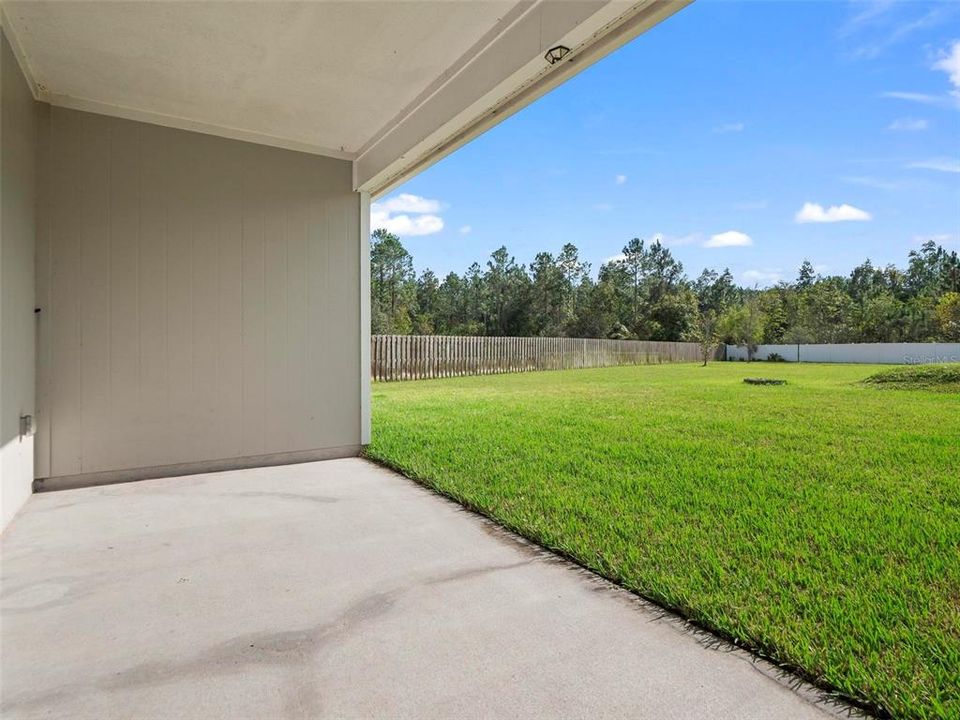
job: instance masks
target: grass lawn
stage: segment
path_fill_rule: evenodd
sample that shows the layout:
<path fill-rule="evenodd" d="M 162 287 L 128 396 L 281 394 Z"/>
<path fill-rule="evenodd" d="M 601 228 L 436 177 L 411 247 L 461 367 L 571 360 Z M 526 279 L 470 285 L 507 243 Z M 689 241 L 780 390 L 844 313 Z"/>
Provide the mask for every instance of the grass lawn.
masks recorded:
<path fill-rule="evenodd" d="M 531 373 L 373 385 L 373 457 L 637 592 L 885 713 L 917 718 L 960 718 L 960 393 L 877 388 L 858 382 L 881 368 L 873 366 L 715 363 L 706 368 L 691 364 Z M 750 386 L 741 378 L 759 375 L 787 379 L 785 386 Z"/>

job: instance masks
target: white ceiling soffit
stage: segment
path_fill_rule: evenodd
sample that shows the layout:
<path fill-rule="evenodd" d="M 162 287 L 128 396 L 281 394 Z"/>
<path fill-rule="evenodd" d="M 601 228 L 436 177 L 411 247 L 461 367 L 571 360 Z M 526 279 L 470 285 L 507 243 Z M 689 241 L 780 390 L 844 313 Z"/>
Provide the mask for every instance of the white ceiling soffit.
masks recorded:
<path fill-rule="evenodd" d="M 38 99 L 62 106 L 353 160 L 356 187 L 378 196 L 692 1 L 688 0 L 346 0 L 322 2 L 132 2 L 53 0 L 42 1 L 4 1 L 1 22 Z M 549 48 L 562 44 L 573 51 L 552 67 L 543 57 Z"/>

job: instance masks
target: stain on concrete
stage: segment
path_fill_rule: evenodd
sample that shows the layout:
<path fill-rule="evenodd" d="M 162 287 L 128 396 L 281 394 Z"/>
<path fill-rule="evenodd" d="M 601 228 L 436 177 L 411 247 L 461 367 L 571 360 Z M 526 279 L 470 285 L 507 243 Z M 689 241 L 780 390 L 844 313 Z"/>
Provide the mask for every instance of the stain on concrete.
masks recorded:
<path fill-rule="evenodd" d="M 488 565 L 472 568 L 467 568 L 442 575 L 424 581 L 420 584 L 424 586 L 430 586 L 471 579 L 487 575 L 491 573 L 526 566 L 536 561 L 536 557 L 525 560 L 509 564 L 493 565 Z"/>
<path fill-rule="evenodd" d="M 32 609 L 56 603 L 69 592 L 70 586 L 62 583 L 41 582 L 26 586 L 4 596 L 2 600 L 2 607 L 3 611 Z"/>
<path fill-rule="evenodd" d="M 311 502 L 321 504 L 330 504 L 339 502 L 339 498 L 334 497 L 301 493 L 287 492 L 255 491 L 244 491 L 246 492 L 228 493 L 230 497 L 263 498 L 274 498 L 286 500 L 301 501 Z"/>
<path fill-rule="evenodd" d="M 256 632 L 241 635 L 210 647 L 184 660 L 148 661 L 86 683 L 69 684 L 43 691 L 23 693 L 17 696 L 4 698 L 0 710 L 4 716 L 15 711 L 49 706 L 70 698 L 93 691 L 118 691 L 135 688 L 165 685 L 198 676 L 233 674 L 251 666 L 272 666 L 295 669 L 306 665 L 319 650 L 338 637 L 350 634 L 360 625 L 371 622 L 389 611 L 402 591 L 374 593 L 349 606 L 335 619 L 306 628 L 275 632 Z M 320 696 L 314 691 L 303 692 L 300 686 L 313 683 L 309 678 L 301 678 L 289 686 L 296 688 L 296 695 L 290 709 L 297 708 L 291 717 L 314 716 L 315 707 L 302 707 L 304 702 L 316 702 Z"/>
<path fill-rule="evenodd" d="M 0 596 L 0 606 L 4 614 L 29 613 L 73 602 L 82 597 L 95 593 L 98 586 L 102 581 L 101 576 L 84 577 L 70 576 L 54 576 L 44 580 L 11 587 L 5 580 L 3 592 Z"/>
<path fill-rule="evenodd" d="M 65 502 L 57 504 L 46 504 L 48 505 L 38 504 L 30 509 L 32 515 L 48 513 L 67 508 L 72 507 L 78 504 L 77 502 Z"/>
<path fill-rule="evenodd" d="M 294 676 L 285 681 L 284 705 L 286 717 L 314 717 L 319 712 L 320 692 L 314 677 L 305 671 L 316 657 L 326 646 L 389 613 L 401 596 L 419 587 L 459 581 L 528 565 L 537 559 L 533 558 L 515 563 L 464 568 L 444 573 L 391 590 L 371 594 L 350 605 L 333 620 L 304 628 L 273 632 L 246 633 L 212 646 L 184 660 L 148 661 L 86 683 L 69 684 L 47 690 L 23 693 L 13 697 L 5 697 L 0 705 L 0 714 L 6 715 L 15 711 L 48 707 L 78 695 L 96 691 L 117 691 L 170 684 L 197 676 L 229 675 L 253 666 L 282 667 Z"/>

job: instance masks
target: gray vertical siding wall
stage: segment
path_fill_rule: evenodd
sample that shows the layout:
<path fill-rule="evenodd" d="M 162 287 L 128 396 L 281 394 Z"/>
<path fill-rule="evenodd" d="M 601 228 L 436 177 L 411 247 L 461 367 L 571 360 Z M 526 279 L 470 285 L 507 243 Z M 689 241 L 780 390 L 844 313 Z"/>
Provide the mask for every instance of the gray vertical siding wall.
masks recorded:
<path fill-rule="evenodd" d="M 33 477 L 33 436 L 20 437 L 20 415 L 35 415 L 34 248 L 35 241 L 37 105 L 34 101 L 5 35 L 0 38 L 0 186 L 0 302 L 0 529 L 7 525 L 29 496 Z"/>
<path fill-rule="evenodd" d="M 52 106 L 45 129 L 48 145 L 41 172 L 48 182 L 39 256 L 48 259 L 41 269 L 41 413 L 50 438 L 36 470 L 38 477 L 107 479 L 356 453 L 361 440 L 360 195 L 352 192 L 351 163 Z"/>

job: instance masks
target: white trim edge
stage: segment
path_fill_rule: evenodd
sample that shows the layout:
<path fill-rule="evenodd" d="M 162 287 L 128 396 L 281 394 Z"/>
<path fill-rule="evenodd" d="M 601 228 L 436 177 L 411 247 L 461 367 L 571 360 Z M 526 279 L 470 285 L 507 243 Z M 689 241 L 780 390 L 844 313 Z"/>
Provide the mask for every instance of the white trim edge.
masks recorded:
<path fill-rule="evenodd" d="M 371 439 L 371 328 L 370 263 L 370 194 L 362 190 L 359 194 L 360 230 L 359 246 L 360 260 L 360 412 L 360 445 L 368 445 Z"/>

